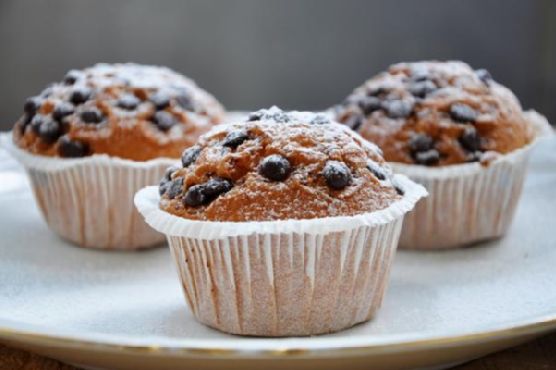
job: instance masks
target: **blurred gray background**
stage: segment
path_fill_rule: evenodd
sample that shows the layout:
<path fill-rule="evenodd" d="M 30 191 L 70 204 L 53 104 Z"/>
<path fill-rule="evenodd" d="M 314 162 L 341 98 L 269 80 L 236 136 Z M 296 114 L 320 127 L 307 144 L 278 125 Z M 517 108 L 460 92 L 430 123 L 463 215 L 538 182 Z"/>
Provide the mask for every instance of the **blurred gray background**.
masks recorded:
<path fill-rule="evenodd" d="M 98 62 L 132 61 L 141 63 L 166 65 L 195 79 L 199 85 L 211 92 L 231 110 L 252 110 L 276 104 L 284 108 L 313 110 L 325 108 L 340 101 L 357 85 L 394 62 L 427 59 L 461 59 L 476 67 L 488 68 L 497 80 L 514 90 L 526 108 L 536 108 L 556 123 L 556 1 L 548 0 L 404 0 L 363 1 L 359 0 L 240 0 L 232 1 L 200 0 L 118 1 L 102 0 L 0 0 L 0 129 L 8 129 L 19 115 L 25 97 L 38 93 L 49 82 L 59 80 L 68 69 L 85 67 Z"/>

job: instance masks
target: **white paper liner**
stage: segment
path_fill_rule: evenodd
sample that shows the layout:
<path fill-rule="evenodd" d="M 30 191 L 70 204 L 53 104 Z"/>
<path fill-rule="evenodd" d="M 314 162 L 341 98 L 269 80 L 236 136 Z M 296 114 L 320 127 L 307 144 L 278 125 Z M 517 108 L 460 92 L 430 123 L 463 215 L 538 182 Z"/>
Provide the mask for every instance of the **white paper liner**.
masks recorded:
<path fill-rule="evenodd" d="M 553 135 L 553 130 L 544 117 L 533 111 L 527 111 L 526 115 L 536 131 L 536 139 L 528 145 L 498 158 L 485 167 L 478 163 L 471 163 L 430 168 L 422 166 L 397 163 L 390 163 L 395 172 L 404 174 L 424 186 L 430 194 L 428 198 L 416 205 L 415 209 L 406 217 L 400 240 L 400 248 L 409 249 L 446 249 L 464 246 L 480 241 L 499 237 L 505 234 L 510 225 L 522 191 L 528 160 L 532 149 L 538 140 Z"/>
<path fill-rule="evenodd" d="M 149 224 L 167 236 L 178 271 L 186 300 L 194 315 L 200 322 L 226 332 L 245 335 L 276 336 L 310 335 L 337 331 L 371 319 L 380 306 L 386 288 L 390 267 L 397 245 L 404 214 L 413 208 L 416 202 L 427 193 L 424 188 L 410 181 L 404 176 L 396 176 L 394 180 L 405 193 L 404 197 L 384 210 L 355 216 L 316 219 L 257 222 L 213 222 L 189 220 L 175 216 L 159 209 L 159 197 L 156 187 L 147 187 L 136 194 L 135 203 Z"/>
<path fill-rule="evenodd" d="M 178 162 L 174 159 L 162 158 L 144 162 L 140 162 L 101 155 L 72 159 L 57 158 L 35 155 L 19 148 L 13 143 L 11 133 L 0 135 L 0 141 L 6 150 L 23 165 L 29 177 L 35 198 L 40 209 L 50 228 L 64 238 L 80 246 L 107 249 L 136 249 L 154 246 L 164 241 L 164 236 L 148 226 L 133 205 L 133 198 L 136 191 L 146 186 L 159 183 L 167 167 Z"/>

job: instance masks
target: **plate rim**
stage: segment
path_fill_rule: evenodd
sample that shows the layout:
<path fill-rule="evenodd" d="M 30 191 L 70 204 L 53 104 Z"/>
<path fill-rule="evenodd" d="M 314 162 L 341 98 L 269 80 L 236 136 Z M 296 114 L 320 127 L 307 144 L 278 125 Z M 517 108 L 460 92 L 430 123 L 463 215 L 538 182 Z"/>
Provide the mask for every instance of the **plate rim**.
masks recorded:
<path fill-rule="evenodd" d="M 120 335 L 88 332 L 80 336 L 77 332 L 61 331 L 54 333 L 49 333 L 38 328 L 49 328 L 30 324 L 22 324 L 37 328 L 33 330 L 19 329 L 13 326 L 18 323 L 0 318 L 0 339 L 22 343 L 32 343 L 39 346 L 49 346 L 106 352 L 114 352 L 190 358 L 190 357 L 219 358 L 244 358 L 263 359 L 320 357 L 324 356 L 337 357 L 358 356 L 395 353 L 451 346 L 455 347 L 538 334 L 539 335 L 556 329 L 556 313 L 523 320 L 513 325 L 501 324 L 488 330 L 478 330 L 461 334 L 443 334 L 432 336 L 428 333 L 422 333 L 408 340 L 406 334 L 398 334 L 383 336 L 364 335 L 351 338 L 340 340 L 336 337 L 324 335 L 309 337 L 271 338 L 258 338 L 230 335 L 230 338 L 194 340 L 188 339 L 165 339 L 155 336 L 133 341 L 126 340 Z M 242 341 L 231 338 L 250 339 L 249 346 L 239 345 Z M 158 343 L 147 343 L 150 338 L 158 338 Z M 274 344 L 268 340 L 277 339 Z M 383 338 L 377 342 L 376 338 Z"/>

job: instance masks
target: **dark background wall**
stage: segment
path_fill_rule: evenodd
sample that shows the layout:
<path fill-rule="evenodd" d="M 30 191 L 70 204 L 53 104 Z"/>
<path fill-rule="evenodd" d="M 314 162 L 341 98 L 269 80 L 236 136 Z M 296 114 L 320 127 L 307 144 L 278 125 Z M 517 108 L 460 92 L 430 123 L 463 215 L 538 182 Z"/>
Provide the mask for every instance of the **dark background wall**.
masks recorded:
<path fill-rule="evenodd" d="M 364 1 L 360 0 L 280 0 L 192 1 L 170 0 L 149 1 L 145 0 L 0 0 L 0 129 L 7 129 L 20 113 L 24 98 L 38 92 L 49 82 L 60 79 L 67 69 L 84 67 L 99 62 L 133 61 L 141 63 L 167 65 L 191 77 L 217 97 L 231 110 L 249 110 L 276 104 L 284 108 L 321 109 L 336 103 L 364 80 L 394 62 L 427 59 L 461 59 L 476 67 L 487 67 L 496 79 L 514 90 L 525 107 L 537 109 L 556 121 L 556 1 L 548 0 L 405 0 Z"/>

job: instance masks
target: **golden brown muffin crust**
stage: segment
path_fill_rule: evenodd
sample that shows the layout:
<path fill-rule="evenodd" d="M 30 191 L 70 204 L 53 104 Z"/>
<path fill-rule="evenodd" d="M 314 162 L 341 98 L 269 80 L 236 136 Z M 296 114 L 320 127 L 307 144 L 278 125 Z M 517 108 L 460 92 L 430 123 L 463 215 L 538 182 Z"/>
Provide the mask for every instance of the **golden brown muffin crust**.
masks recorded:
<path fill-rule="evenodd" d="M 486 70 L 474 70 L 463 62 L 419 62 L 397 64 L 369 80 L 362 86 L 358 88 L 339 106 L 335 108 L 337 120 L 349 126 L 381 148 L 387 161 L 434 166 L 455 164 L 482 160 L 486 152 L 507 153 L 526 145 L 533 139 L 532 129 L 524 117 L 520 104 L 511 91 L 495 82 Z"/>
<path fill-rule="evenodd" d="M 377 148 L 354 135 L 337 123 L 333 123 L 323 116 L 296 112 L 285 113 L 276 108 L 253 113 L 247 122 L 223 125 L 202 136 L 197 145 L 185 151 L 182 160 L 182 169 L 170 168 L 160 186 L 161 198 L 160 207 L 167 212 L 190 219 L 218 221 L 259 221 L 293 219 L 307 219 L 331 216 L 352 215 L 384 209 L 400 197 L 391 181 L 391 171 L 384 162 Z"/>
<path fill-rule="evenodd" d="M 193 81 L 167 68 L 132 64 L 99 64 L 81 71 L 71 70 L 60 83 L 52 84 L 37 96 L 28 99 L 24 108 L 24 114 L 18 121 L 14 130 L 14 140 L 18 146 L 33 153 L 48 156 L 77 157 L 95 154 L 102 154 L 139 161 L 163 157 L 177 158 L 184 148 L 191 146 L 201 134 L 223 119 L 223 108 L 212 96 L 195 85 Z"/>

